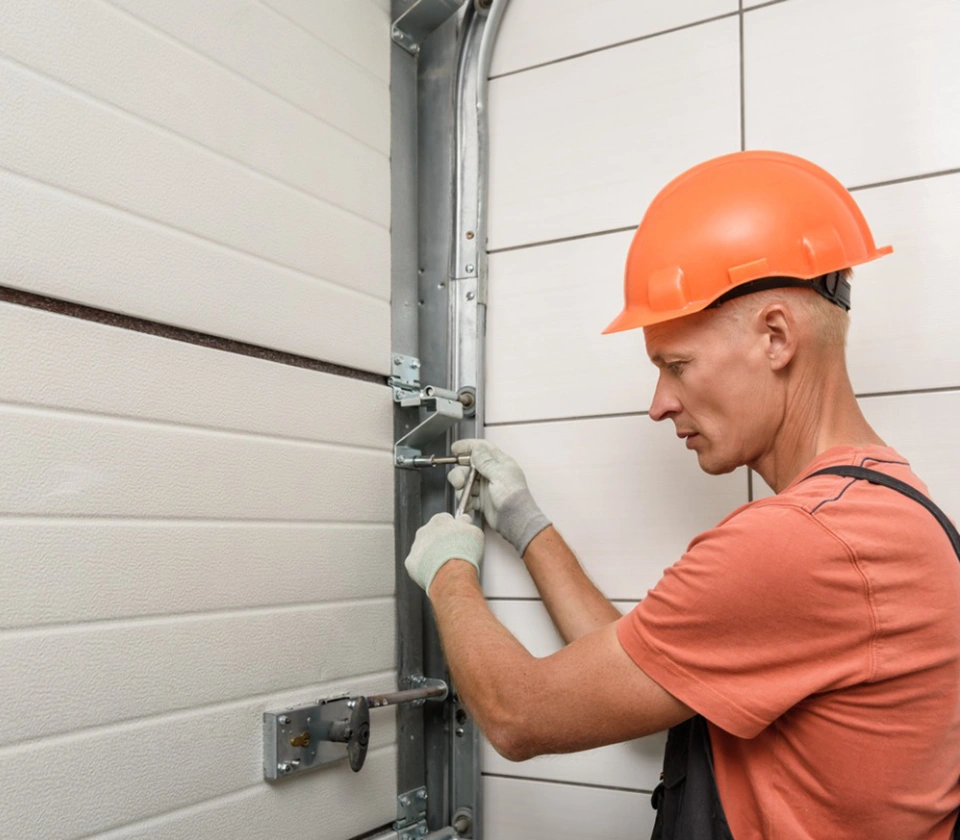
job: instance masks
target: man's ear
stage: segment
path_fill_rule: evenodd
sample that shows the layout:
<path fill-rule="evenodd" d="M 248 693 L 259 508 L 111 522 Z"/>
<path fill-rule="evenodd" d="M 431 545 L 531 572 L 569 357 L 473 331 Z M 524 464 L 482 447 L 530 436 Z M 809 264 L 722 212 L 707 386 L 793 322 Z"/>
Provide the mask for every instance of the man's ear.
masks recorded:
<path fill-rule="evenodd" d="M 764 344 L 764 351 L 773 371 L 785 370 L 796 354 L 798 345 L 798 325 L 793 312 L 781 302 L 767 304 L 757 315 L 757 326 L 761 333 Z"/>

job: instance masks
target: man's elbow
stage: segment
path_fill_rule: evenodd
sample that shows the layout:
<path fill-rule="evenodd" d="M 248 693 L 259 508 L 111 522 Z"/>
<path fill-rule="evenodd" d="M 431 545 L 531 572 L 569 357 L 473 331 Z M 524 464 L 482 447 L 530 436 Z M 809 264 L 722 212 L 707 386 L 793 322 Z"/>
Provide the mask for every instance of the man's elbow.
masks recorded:
<path fill-rule="evenodd" d="M 500 721 L 490 725 L 485 733 L 488 740 L 498 754 L 512 762 L 521 762 L 542 755 L 544 751 L 531 735 L 529 728 L 519 721 Z"/>

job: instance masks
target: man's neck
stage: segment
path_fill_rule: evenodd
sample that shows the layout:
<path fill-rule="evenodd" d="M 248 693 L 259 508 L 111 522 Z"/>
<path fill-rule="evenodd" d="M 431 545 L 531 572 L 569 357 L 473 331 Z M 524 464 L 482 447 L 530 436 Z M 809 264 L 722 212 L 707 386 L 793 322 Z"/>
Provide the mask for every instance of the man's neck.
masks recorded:
<path fill-rule="evenodd" d="M 788 390 L 783 423 L 775 435 L 770 449 L 751 465 L 775 492 L 779 492 L 789 485 L 811 461 L 827 450 L 836 446 L 885 446 L 884 442 L 869 425 L 860 410 L 845 370 L 841 367 L 832 378 L 807 377 Z"/>

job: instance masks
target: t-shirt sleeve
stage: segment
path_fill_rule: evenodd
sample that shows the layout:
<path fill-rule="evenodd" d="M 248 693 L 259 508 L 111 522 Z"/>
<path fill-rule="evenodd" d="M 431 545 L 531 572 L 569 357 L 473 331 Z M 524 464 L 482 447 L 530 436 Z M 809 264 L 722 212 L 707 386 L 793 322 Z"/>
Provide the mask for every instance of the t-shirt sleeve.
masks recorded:
<path fill-rule="evenodd" d="M 872 666 L 871 643 L 875 630 L 867 583 L 849 547 L 801 507 L 758 502 L 695 539 L 681 559 L 666 571 L 658 584 L 636 608 L 617 622 L 620 644 L 639 667 L 665 689 L 719 727 L 739 737 L 752 738 L 788 710 L 810 695 L 850 685 L 870 677 Z"/>

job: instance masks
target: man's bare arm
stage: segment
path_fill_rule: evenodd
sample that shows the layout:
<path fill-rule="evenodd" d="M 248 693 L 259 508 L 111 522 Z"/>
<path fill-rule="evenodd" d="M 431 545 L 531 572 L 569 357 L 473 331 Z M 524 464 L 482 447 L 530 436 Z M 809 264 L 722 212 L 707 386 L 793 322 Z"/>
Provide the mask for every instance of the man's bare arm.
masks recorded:
<path fill-rule="evenodd" d="M 641 737 L 670 727 L 692 716 L 693 711 L 653 681 L 632 661 L 619 644 L 614 623 L 583 636 L 554 655 L 537 660 L 494 618 L 483 596 L 473 567 L 465 561 L 450 560 L 437 571 L 429 590 L 446 656 L 458 691 L 467 708 L 496 750 L 510 760 L 521 761 L 539 754 L 578 751 Z"/>
<path fill-rule="evenodd" d="M 555 625 L 565 642 L 569 643 L 619 619 L 622 615 L 588 577 L 573 552 L 553 526 L 549 526 L 539 533 L 529 544 L 523 556 L 523 560 Z"/>

